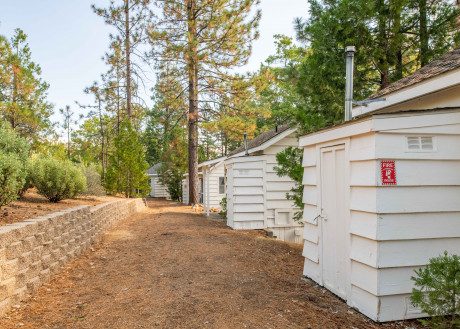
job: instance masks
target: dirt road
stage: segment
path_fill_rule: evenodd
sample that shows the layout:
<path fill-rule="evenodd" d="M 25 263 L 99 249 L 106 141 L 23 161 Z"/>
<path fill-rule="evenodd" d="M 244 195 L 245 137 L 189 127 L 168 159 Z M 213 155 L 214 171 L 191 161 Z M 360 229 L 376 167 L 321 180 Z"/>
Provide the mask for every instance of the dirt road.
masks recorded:
<path fill-rule="evenodd" d="M 369 328 L 413 328 L 418 326 L 415 322 L 380 325 L 371 322 L 315 283 L 301 281 L 303 261 L 301 254 L 301 246 L 277 241 L 266 237 L 260 232 L 231 231 L 223 222 L 208 219 L 192 212 L 191 208 L 164 201 L 149 201 L 150 208 L 127 219 L 105 235 L 104 241 L 65 268 L 31 298 L 20 305 L 0 321 L 0 328 L 85 328 L 96 329 L 128 328 Z"/>

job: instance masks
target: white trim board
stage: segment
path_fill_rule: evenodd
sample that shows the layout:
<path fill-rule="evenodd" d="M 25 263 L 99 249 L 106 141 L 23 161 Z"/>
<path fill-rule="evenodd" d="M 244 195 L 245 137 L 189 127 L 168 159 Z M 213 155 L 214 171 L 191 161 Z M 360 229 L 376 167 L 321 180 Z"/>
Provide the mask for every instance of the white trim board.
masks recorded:
<path fill-rule="evenodd" d="M 440 75 L 426 80 L 382 96 L 386 100 L 367 104 L 367 106 L 360 105 L 352 109 L 352 117 L 354 117 L 368 113 L 374 112 L 412 100 L 416 98 L 424 96 L 454 87 L 460 84 L 460 68 L 441 74 Z"/>

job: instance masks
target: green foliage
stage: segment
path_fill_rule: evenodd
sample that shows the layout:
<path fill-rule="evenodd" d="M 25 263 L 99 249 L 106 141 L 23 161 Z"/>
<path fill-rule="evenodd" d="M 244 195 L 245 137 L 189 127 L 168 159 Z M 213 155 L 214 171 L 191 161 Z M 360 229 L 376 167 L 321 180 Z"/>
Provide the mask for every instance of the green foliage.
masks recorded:
<path fill-rule="evenodd" d="M 7 122 L 0 123 L 0 207 L 9 203 L 17 199 L 18 195 L 23 188 L 26 182 L 27 172 L 27 164 L 28 154 L 30 147 L 29 143 L 24 139 L 16 135 L 16 133 Z"/>
<path fill-rule="evenodd" d="M 273 167 L 278 176 L 287 176 L 291 178 L 295 182 L 295 186 L 291 190 L 292 193 L 287 193 L 285 197 L 289 200 L 293 200 L 296 207 L 302 209 L 294 214 L 294 220 L 301 220 L 303 215 L 303 207 L 304 207 L 302 199 L 304 186 L 302 185 L 303 173 L 304 171 L 302 166 L 303 154 L 303 150 L 299 148 L 288 147 L 276 155 L 276 157 L 279 167 Z"/>
<path fill-rule="evenodd" d="M 91 164 L 87 166 L 82 165 L 80 168 L 86 179 L 87 189 L 83 194 L 88 195 L 98 196 L 105 195 L 105 191 L 101 183 L 101 177 L 94 164 Z"/>
<path fill-rule="evenodd" d="M 443 255 L 430 259 L 430 263 L 424 268 L 415 271 L 416 276 L 411 278 L 417 288 L 413 288 L 413 294 L 411 297 L 411 301 L 414 306 L 420 307 L 422 311 L 428 314 L 432 318 L 427 320 L 421 320 L 424 324 L 436 329 L 452 329 L 460 327 L 460 258 L 456 255 L 448 255 L 447 250 Z"/>
<path fill-rule="evenodd" d="M 18 196 L 21 197 L 22 197 L 27 190 L 32 187 L 31 176 L 31 160 L 30 158 L 26 161 L 25 168 L 26 173 L 24 185 L 23 186 L 18 192 Z"/>
<path fill-rule="evenodd" d="M 144 149 L 139 140 L 137 133 L 133 129 L 129 119 L 122 122 L 119 135 L 115 139 L 115 153 L 110 159 L 109 165 L 107 169 L 105 180 L 105 187 L 108 192 L 113 194 L 118 193 L 124 193 L 126 197 L 137 196 L 146 196 L 150 190 L 148 179 L 146 172 L 148 168 L 148 164 L 145 159 Z"/>
<path fill-rule="evenodd" d="M 78 196 L 86 190 L 86 178 L 79 168 L 77 167 L 68 160 L 62 161 L 52 157 L 38 156 L 32 162 L 30 168 L 30 172 L 32 184 L 37 188 L 38 193 L 46 197 L 51 202 L 58 202 L 61 200 Z"/>
<path fill-rule="evenodd" d="M 219 203 L 222 209 L 219 213 L 219 214 L 223 219 L 227 219 L 227 198 L 225 197 L 223 198 L 222 199 L 220 203 Z"/>
<path fill-rule="evenodd" d="M 22 30 L 16 29 L 13 37 L 9 40 L 0 35 L 0 118 L 9 122 L 19 135 L 32 141 L 35 146 L 43 141 L 44 134 L 49 132 L 51 126 L 50 117 L 52 113 L 52 106 L 46 99 L 49 85 L 40 78 L 41 72 L 41 67 L 31 60 L 31 52 L 27 42 L 27 36 Z"/>

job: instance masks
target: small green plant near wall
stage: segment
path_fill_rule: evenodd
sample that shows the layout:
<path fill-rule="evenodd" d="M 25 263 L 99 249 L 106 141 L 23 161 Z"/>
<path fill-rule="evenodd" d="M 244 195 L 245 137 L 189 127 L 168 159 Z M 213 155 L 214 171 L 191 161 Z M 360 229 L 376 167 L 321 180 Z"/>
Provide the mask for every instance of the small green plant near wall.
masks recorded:
<path fill-rule="evenodd" d="M 51 202 L 58 202 L 61 200 L 69 198 L 73 198 L 81 194 L 87 189 L 85 177 L 81 170 L 74 165 L 69 160 L 61 161 L 52 157 L 39 156 L 33 160 L 30 166 L 31 183 L 37 188 L 38 193 L 46 197 Z"/>
<path fill-rule="evenodd" d="M 303 159 L 303 150 L 299 148 L 288 147 L 276 155 L 276 158 L 279 166 L 274 167 L 275 171 L 279 177 L 287 176 L 291 178 L 295 182 L 295 186 L 290 189 L 291 193 L 286 193 L 286 200 L 293 200 L 296 207 L 298 207 L 300 210 L 295 213 L 293 217 L 295 221 L 300 221 L 303 216 L 303 193 L 304 187 L 302 183 L 304 169 L 302 165 Z"/>
<path fill-rule="evenodd" d="M 227 217 L 227 199 L 225 196 L 220 203 L 222 209 L 219 213 L 220 216 L 224 219 L 228 218 Z"/>
<path fill-rule="evenodd" d="M 414 282 L 416 288 L 413 289 L 413 294 L 410 300 L 414 306 L 419 308 L 431 317 L 426 320 L 420 320 L 423 324 L 435 329 L 460 329 L 460 259 L 458 255 L 449 255 L 446 251 L 444 254 L 434 258 L 430 259 L 430 263 L 424 268 L 415 271 L 416 276 L 411 278 Z"/>
<path fill-rule="evenodd" d="M 19 137 L 7 122 L 2 122 L 0 125 L 0 207 L 4 206 L 17 199 L 23 188 L 26 182 L 27 172 L 27 162 L 30 146 L 26 139 Z"/>

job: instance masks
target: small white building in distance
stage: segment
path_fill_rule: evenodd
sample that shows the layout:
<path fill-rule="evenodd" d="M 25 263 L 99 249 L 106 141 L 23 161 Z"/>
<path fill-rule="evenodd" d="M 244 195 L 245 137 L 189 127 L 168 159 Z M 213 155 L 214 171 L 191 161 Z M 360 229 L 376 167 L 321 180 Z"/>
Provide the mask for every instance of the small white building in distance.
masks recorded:
<path fill-rule="evenodd" d="M 289 146 L 298 147 L 298 142 L 295 131 L 286 125 L 264 133 L 249 141 L 248 150 L 249 155 L 245 155 L 245 147 L 242 146 L 231 153 L 225 162 L 227 191 L 227 225 L 234 229 L 266 229 L 272 232 L 274 236 L 281 240 L 302 243 L 302 223 L 293 220 L 293 216 L 296 209 L 293 201 L 286 199 L 286 194 L 295 186 L 295 182 L 288 177 L 279 177 L 273 168 L 277 166 L 276 155 Z"/>
<path fill-rule="evenodd" d="M 411 278 L 415 270 L 428 264 L 430 258 L 435 257 L 446 251 L 452 254 L 460 254 L 460 47 L 410 75 L 390 85 L 369 99 L 385 99 L 353 108 L 354 120 L 300 137 L 300 146 L 304 148 L 304 244 L 303 255 L 305 259 L 304 274 L 345 300 L 373 320 L 381 322 L 422 317 L 421 311 L 411 305 L 410 298 L 413 286 Z"/>
<path fill-rule="evenodd" d="M 184 204 L 188 204 L 189 202 L 189 175 L 190 174 L 186 173 L 182 176 L 184 177 L 182 181 L 182 203 Z M 202 171 L 198 173 L 199 178 L 198 185 L 199 199 L 199 203 L 202 204 L 203 202 L 203 178 Z"/>
<path fill-rule="evenodd" d="M 162 163 L 159 163 L 155 165 L 148 169 L 146 173 L 149 178 L 150 186 L 151 186 L 151 190 L 149 194 L 151 197 L 160 198 L 165 198 L 169 199 L 169 193 L 167 187 L 160 182 L 159 175 L 158 171 L 162 165 Z"/>
<path fill-rule="evenodd" d="M 225 171 L 224 160 L 227 158 L 225 157 L 215 159 L 200 163 L 198 167 L 201 171 L 203 179 L 202 180 L 203 184 L 202 184 L 204 212 L 209 214 L 210 209 L 216 209 L 221 210 L 222 208 L 220 204 L 222 200 L 226 196 L 225 175 Z"/>

